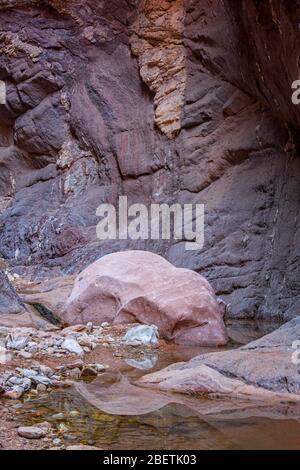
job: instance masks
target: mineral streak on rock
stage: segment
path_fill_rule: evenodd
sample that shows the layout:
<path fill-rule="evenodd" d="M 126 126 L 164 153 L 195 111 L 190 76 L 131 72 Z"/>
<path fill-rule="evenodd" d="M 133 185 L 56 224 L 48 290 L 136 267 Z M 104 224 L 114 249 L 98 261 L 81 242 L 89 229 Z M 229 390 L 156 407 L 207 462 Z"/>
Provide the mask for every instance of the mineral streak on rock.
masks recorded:
<path fill-rule="evenodd" d="M 132 51 L 138 58 L 140 73 L 143 80 L 155 94 L 154 102 L 155 106 L 155 122 L 162 132 L 171 139 L 176 137 L 181 128 L 181 116 L 184 100 L 186 81 L 185 58 L 185 51 L 183 46 L 184 6 L 182 0 L 162 0 L 158 1 L 152 0 L 143 0 L 140 5 L 138 16 L 132 27 L 131 46 Z"/>
<path fill-rule="evenodd" d="M 3 53 L 13 57 L 19 52 L 25 53 L 34 62 L 38 61 L 39 57 L 42 53 L 42 49 L 31 44 L 27 43 L 23 41 L 19 38 L 18 34 L 10 32 L 6 32 L 4 33 L 0 33 L 0 54 Z"/>

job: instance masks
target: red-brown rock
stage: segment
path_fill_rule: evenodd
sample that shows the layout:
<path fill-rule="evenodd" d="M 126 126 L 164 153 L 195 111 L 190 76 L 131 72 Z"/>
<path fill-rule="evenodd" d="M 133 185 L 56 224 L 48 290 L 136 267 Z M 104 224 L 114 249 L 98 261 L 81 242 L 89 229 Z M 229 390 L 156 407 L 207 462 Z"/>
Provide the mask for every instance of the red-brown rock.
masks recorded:
<path fill-rule="evenodd" d="M 65 324 L 71 325 L 92 321 L 95 325 L 103 322 L 120 323 L 134 323 L 153 324 L 157 325 L 162 337 L 180 344 L 199 345 L 222 345 L 226 343 L 227 339 L 223 318 L 222 310 L 209 283 L 200 275 L 190 270 L 177 268 L 161 257 L 153 253 L 142 251 L 128 251 L 108 255 L 100 259 L 91 265 L 77 277 L 73 290 L 67 302 L 65 310 L 62 315 L 62 319 Z"/>
<path fill-rule="evenodd" d="M 137 384 L 144 387 L 149 387 L 166 392 L 170 391 L 189 395 L 193 393 L 199 395 L 236 398 L 250 400 L 300 402 L 299 354 L 298 341 L 300 330 L 300 319 L 299 317 L 283 325 L 275 331 L 257 340 L 237 349 L 200 355 L 187 362 L 177 363 L 159 371 L 145 376 L 138 380 Z"/>

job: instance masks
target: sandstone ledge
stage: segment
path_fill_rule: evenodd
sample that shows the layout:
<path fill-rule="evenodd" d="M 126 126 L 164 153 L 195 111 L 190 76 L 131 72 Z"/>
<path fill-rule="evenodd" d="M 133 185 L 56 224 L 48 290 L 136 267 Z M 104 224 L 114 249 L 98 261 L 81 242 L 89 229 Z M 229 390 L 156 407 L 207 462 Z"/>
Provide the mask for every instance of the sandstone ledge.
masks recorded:
<path fill-rule="evenodd" d="M 160 390 L 188 394 L 205 395 L 211 397 L 225 397 L 254 400 L 300 402 L 300 365 L 293 360 L 295 350 L 292 343 L 299 338 L 300 330 L 300 317 L 288 323 L 269 335 L 248 345 L 235 350 L 224 352 L 201 355 L 186 363 L 175 364 L 156 373 L 147 375 L 138 381 L 138 385 L 155 388 Z"/>

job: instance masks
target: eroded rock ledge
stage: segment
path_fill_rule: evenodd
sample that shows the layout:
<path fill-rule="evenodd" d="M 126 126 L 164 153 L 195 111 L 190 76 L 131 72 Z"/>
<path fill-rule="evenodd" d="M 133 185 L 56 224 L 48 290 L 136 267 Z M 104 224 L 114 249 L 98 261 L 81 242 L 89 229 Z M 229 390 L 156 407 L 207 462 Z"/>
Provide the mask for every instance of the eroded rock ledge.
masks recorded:
<path fill-rule="evenodd" d="M 161 390 L 187 394 L 203 395 L 213 397 L 229 397 L 241 399 L 262 400 L 272 400 L 300 402 L 300 365 L 295 354 L 294 341 L 298 340 L 300 333 L 300 318 L 296 318 L 272 333 L 260 339 L 238 349 L 225 352 L 210 353 L 198 356 L 186 363 L 175 364 L 156 373 L 145 376 L 138 381 L 138 385 L 149 387 Z"/>

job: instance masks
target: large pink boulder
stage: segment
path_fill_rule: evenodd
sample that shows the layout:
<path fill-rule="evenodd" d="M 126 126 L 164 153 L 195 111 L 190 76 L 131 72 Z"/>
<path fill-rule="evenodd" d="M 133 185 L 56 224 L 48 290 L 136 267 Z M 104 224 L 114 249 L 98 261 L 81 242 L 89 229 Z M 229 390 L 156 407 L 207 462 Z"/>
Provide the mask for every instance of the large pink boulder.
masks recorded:
<path fill-rule="evenodd" d="M 196 345 L 226 345 L 227 335 L 223 320 L 223 311 L 216 298 L 211 286 L 202 276 L 190 270 L 177 268 L 161 257 L 150 252 L 142 251 L 127 251 L 107 255 L 92 264 L 76 278 L 73 290 L 67 301 L 62 317 L 64 323 L 70 325 L 91 322 L 98 324 L 104 322 L 115 323 L 130 323 L 153 324 L 158 327 L 161 337 L 179 344 Z"/>

